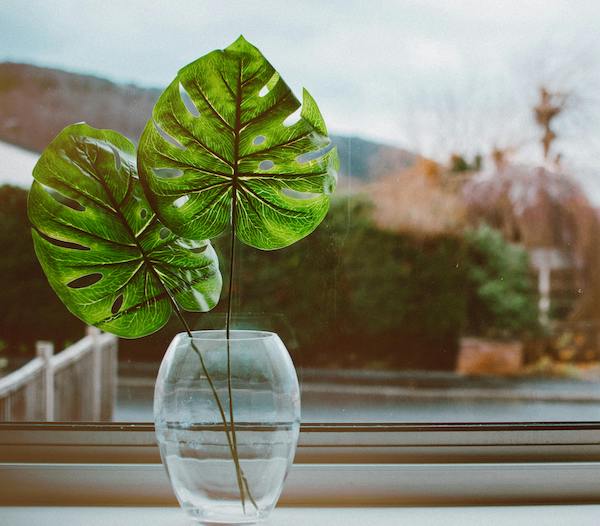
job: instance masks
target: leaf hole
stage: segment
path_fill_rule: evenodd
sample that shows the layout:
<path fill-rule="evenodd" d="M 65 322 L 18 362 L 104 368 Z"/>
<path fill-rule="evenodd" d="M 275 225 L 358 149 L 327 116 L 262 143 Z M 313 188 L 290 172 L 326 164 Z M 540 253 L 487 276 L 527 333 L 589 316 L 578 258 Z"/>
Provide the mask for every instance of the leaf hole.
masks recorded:
<path fill-rule="evenodd" d="M 179 84 L 179 91 L 180 97 L 183 103 L 187 110 L 192 116 L 196 118 L 200 116 L 200 112 L 193 101 L 188 93 L 185 89 L 181 82 Z"/>
<path fill-rule="evenodd" d="M 99 273 L 94 273 L 92 274 L 86 275 L 75 279 L 67 284 L 68 287 L 75 289 L 85 288 L 93 285 L 102 279 L 103 275 Z"/>
<path fill-rule="evenodd" d="M 144 219 L 148 216 L 148 211 L 144 208 L 140 210 L 140 216 L 143 220 Z"/>
<path fill-rule="evenodd" d="M 331 195 L 333 192 L 335 187 L 334 183 L 335 179 L 333 178 L 327 178 L 327 179 L 324 184 L 323 191 L 324 195 Z"/>
<path fill-rule="evenodd" d="M 196 254 L 200 254 L 205 252 L 207 250 L 208 246 L 208 244 L 205 244 L 205 245 L 198 247 L 190 249 L 191 252 Z"/>
<path fill-rule="evenodd" d="M 175 200 L 173 203 L 173 207 L 179 208 L 183 207 L 189 200 L 190 199 L 188 195 L 183 195 Z"/>
<path fill-rule="evenodd" d="M 262 87 L 258 93 L 258 97 L 263 97 L 267 95 L 274 87 L 276 85 L 280 78 L 278 73 L 274 72 L 271 77 L 263 87 Z"/>
<path fill-rule="evenodd" d="M 284 195 L 291 198 L 301 200 L 308 200 L 313 199 L 320 196 L 322 194 L 311 192 L 303 192 L 291 189 L 292 188 L 283 188 L 280 192 Z"/>
<path fill-rule="evenodd" d="M 70 249 L 75 250 L 79 250 L 86 251 L 90 250 L 90 248 L 79 244 L 67 241 L 51 238 L 41 232 L 37 231 L 40 236 L 47 241 L 57 247 Z"/>
<path fill-rule="evenodd" d="M 258 165 L 260 170 L 269 170 L 273 168 L 274 166 L 274 162 L 271 160 L 263 160 Z"/>
<path fill-rule="evenodd" d="M 165 239 L 171 234 L 170 230 L 165 227 L 162 227 L 159 232 L 159 234 L 160 238 L 164 240 Z"/>
<path fill-rule="evenodd" d="M 85 211 L 85 207 L 75 200 L 69 197 L 68 197 L 52 188 L 44 186 L 44 188 L 49 195 L 56 201 L 62 205 L 79 212 Z"/>
<path fill-rule="evenodd" d="M 264 135 L 259 135 L 253 139 L 253 145 L 257 145 L 256 146 L 263 144 L 265 142 L 266 138 Z"/>
<path fill-rule="evenodd" d="M 283 126 L 286 127 L 290 127 L 294 125 L 300 121 L 301 117 L 301 109 L 299 106 L 299 108 L 289 115 L 283 122 Z"/>
<path fill-rule="evenodd" d="M 178 141 L 166 132 L 158 125 L 156 121 L 153 121 L 155 128 L 161 137 L 167 142 L 173 146 L 177 148 L 182 150 L 186 150 L 186 147 L 185 147 Z"/>
<path fill-rule="evenodd" d="M 176 168 L 153 168 L 153 171 L 156 176 L 162 179 L 173 179 L 179 177 L 183 174 L 183 170 Z"/>
<path fill-rule="evenodd" d="M 117 314 L 121 308 L 124 300 L 124 298 L 123 294 L 120 294 L 115 300 L 111 307 L 111 311 L 113 315 Z"/>
<path fill-rule="evenodd" d="M 304 153 L 296 157 L 296 162 L 300 164 L 304 164 L 322 157 L 329 151 L 333 148 L 332 144 L 328 144 L 325 148 Z"/>

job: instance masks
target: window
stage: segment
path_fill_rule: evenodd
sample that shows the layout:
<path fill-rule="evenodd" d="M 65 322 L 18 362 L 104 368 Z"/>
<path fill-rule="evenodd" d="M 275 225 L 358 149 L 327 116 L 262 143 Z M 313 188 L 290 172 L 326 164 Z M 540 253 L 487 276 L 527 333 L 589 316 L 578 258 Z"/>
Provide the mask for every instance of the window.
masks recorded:
<path fill-rule="evenodd" d="M 180 328 L 175 318 L 161 332 L 141 340 L 119 340 L 89 331 L 66 311 L 47 284 L 34 256 L 26 213 L 26 190 L 39 152 L 64 125 L 82 120 L 100 128 L 113 128 L 136 140 L 162 87 L 174 77 L 174 68 L 243 34 L 259 44 L 297 94 L 304 84 L 318 101 L 342 160 L 339 183 L 326 220 L 312 235 L 283 251 L 261 252 L 238 244 L 233 326 L 279 332 L 297 365 L 302 388 L 304 432 L 299 462 L 396 462 L 597 461 L 600 398 L 600 283 L 597 270 L 600 247 L 597 180 L 600 115 L 595 93 L 600 74 L 593 22 L 600 14 L 595 6 L 564 8 L 558 3 L 537 7 L 515 2 L 484 6 L 386 3 L 377 9 L 343 3 L 286 4 L 260 2 L 260 21 L 253 6 L 183 3 L 174 8 L 139 2 L 79 5 L 63 0 L 53 4 L 6 2 L 0 8 L 0 180 L 1 305 L 0 324 L 0 437 L 4 462 L 27 460 L 67 462 L 156 462 L 150 428 L 154 379 L 164 350 Z M 208 314 L 188 316 L 197 329 L 224 327 L 224 304 Z M 213 241 L 227 271 L 228 239 Z"/>

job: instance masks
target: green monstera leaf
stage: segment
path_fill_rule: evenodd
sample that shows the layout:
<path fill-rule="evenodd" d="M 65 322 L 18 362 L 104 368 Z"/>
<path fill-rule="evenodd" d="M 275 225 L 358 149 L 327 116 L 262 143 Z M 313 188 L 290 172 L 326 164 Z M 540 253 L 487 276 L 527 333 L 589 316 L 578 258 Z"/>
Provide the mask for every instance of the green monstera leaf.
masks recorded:
<path fill-rule="evenodd" d="M 147 335 L 161 328 L 169 319 L 174 301 L 181 310 L 207 311 L 215 305 L 220 295 L 221 281 L 216 255 L 209 242 L 183 240 L 161 225 L 146 199 L 136 173 L 135 147 L 129 140 L 114 131 L 98 130 L 84 124 L 77 124 L 65 128 L 45 150 L 34 169 L 34 181 L 29 195 L 28 208 L 36 254 L 52 287 L 71 312 L 85 322 L 123 337 L 132 338 Z"/>
<path fill-rule="evenodd" d="M 329 195 L 334 189 L 338 164 L 337 152 L 330 145 L 325 124 L 313 97 L 304 89 L 302 107 L 289 88 L 259 51 L 241 37 L 228 48 L 211 52 L 180 70 L 175 79 L 163 93 L 155 105 L 152 118 L 145 127 L 138 150 L 140 178 L 149 201 L 163 223 L 179 235 L 193 239 L 214 238 L 233 222 L 237 237 L 247 244 L 265 250 L 283 248 L 311 233 L 326 215 L 329 205 Z"/>

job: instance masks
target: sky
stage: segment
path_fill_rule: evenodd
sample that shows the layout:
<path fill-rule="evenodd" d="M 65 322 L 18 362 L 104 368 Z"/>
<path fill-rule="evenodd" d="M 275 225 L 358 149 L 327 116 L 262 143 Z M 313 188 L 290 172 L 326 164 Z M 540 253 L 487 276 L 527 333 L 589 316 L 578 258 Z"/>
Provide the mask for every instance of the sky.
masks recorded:
<path fill-rule="evenodd" d="M 569 163 L 594 171 L 600 158 L 600 92 L 600 32 L 600 3 L 581 0 L 426 0 L 242 1 L 173 0 L 169 1 L 3 0 L 0 4 L 0 59 L 38 64 L 92 74 L 120 82 L 157 87 L 165 86 L 182 66 L 213 49 L 225 47 L 242 34 L 259 48 L 297 94 L 304 85 L 317 100 L 331 131 L 358 136 L 400 146 L 443 160 L 451 153 L 486 153 L 495 145 L 514 149 L 516 157 L 530 161 L 540 160 L 537 136 L 530 110 L 541 82 L 574 95 L 559 127 L 560 150 Z M 600 182 L 596 191 L 600 202 Z"/>

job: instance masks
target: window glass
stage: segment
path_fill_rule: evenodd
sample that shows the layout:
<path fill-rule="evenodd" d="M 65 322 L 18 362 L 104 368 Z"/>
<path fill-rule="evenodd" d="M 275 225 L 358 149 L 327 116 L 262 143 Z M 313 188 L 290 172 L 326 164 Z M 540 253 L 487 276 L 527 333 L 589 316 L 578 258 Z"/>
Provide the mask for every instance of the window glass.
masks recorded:
<path fill-rule="evenodd" d="M 49 287 L 34 254 L 26 209 L 27 192 L 38 155 L 64 126 L 83 120 L 95 127 L 116 129 L 136 142 L 160 92 L 182 66 L 213 49 L 227 46 L 241 33 L 260 48 L 298 96 L 305 85 L 320 106 L 342 163 L 329 214 L 315 232 L 289 248 L 264 253 L 238 243 L 233 293 L 233 327 L 277 331 L 296 364 L 302 388 L 303 420 L 313 422 L 594 421 L 600 416 L 600 99 L 600 45 L 597 34 L 600 6 L 593 3 L 454 2 L 298 2 L 85 2 L 69 0 L 19 2 L 8 0 L 0 8 L 0 420 L 82 420 L 151 421 L 154 382 L 162 355 L 181 326 L 176 318 L 155 336 L 117 342 L 88 330 L 68 312 Z M 194 329 L 224 328 L 227 305 L 223 300 L 212 313 L 187 316 Z M 229 238 L 214 239 L 227 286 Z"/>

